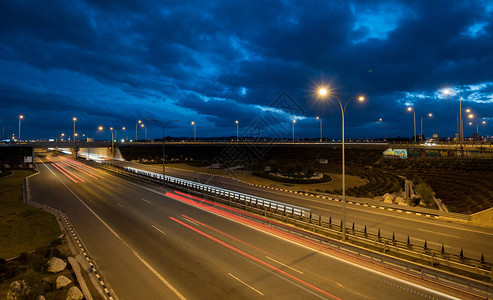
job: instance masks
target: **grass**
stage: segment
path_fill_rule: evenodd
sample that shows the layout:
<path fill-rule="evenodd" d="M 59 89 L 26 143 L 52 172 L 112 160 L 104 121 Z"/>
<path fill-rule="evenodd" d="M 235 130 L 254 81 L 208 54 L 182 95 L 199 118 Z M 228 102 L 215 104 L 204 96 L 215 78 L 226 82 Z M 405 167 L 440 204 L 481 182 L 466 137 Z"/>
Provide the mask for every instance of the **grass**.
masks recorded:
<path fill-rule="evenodd" d="M 11 176 L 5 177 L 0 179 L 0 243 L 0 258 L 9 258 L 17 256 L 22 252 L 28 252 L 52 242 L 61 232 L 55 217 L 50 214 L 24 204 L 23 201 L 23 179 L 27 176 L 32 175 L 33 171 L 19 170 L 15 170 Z"/>
<path fill-rule="evenodd" d="M 302 190 L 315 192 L 317 189 L 322 190 L 334 190 L 342 188 L 342 174 L 326 173 L 333 179 L 332 182 L 313 184 L 291 184 L 278 182 L 252 175 L 250 171 L 217 169 L 209 169 L 191 166 L 185 163 L 167 164 L 167 166 L 173 168 L 187 170 L 198 172 L 205 172 L 216 175 L 228 176 L 251 183 L 256 184 L 286 189 L 296 191 Z M 365 185 L 366 181 L 356 176 L 346 175 L 346 185 L 349 189 L 351 187 Z"/>

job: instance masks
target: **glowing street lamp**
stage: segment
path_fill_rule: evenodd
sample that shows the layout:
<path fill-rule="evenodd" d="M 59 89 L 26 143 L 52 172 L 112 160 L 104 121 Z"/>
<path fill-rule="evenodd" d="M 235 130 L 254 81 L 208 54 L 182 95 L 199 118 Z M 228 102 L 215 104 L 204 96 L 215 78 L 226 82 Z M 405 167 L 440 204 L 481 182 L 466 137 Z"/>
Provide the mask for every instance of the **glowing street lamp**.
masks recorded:
<path fill-rule="evenodd" d="M 338 96 L 324 88 L 320 88 L 318 91 L 318 95 L 324 99 L 330 96 L 335 97 L 338 101 L 340 105 L 342 118 L 342 192 L 343 196 L 342 203 L 342 239 L 345 240 L 346 238 L 346 198 L 345 177 L 345 115 L 346 107 L 349 102 L 354 99 L 360 101 L 360 102 L 365 100 L 365 98 L 361 96 L 359 97 L 352 97 L 347 100 L 343 105 L 341 101 Z"/>
<path fill-rule="evenodd" d="M 136 124 L 136 132 L 135 130 L 136 134 L 135 136 L 136 136 L 135 140 L 137 143 L 138 139 L 138 124 L 141 124 L 142 122 L 143 121 L 139 120 L 138 121 Z"/>
<path fill-rule="evenodd" d="M 143 127 L 145 131 L 145 142 L 147 142 L 147 128 L 143 122 L 141 125 L 142 129 Z"/>
<path fill-rule="evenodd" d="M 385 133 L 384 137 L 384 141 L 388 140 L 387 139 L 387 133 L 386 122 L 387 121 L 383 120 L 383 118 L 379 118 L 379 122 L 383 122 L 384 126 L 384 132 L 385 130 L 384 134 Z"/>
<path fill-rule="evenodd" d="M 24 117 L 23 115 L 19 115 L 19 132 L 18 139 L 20 142 L 21 138 L 21 121 Z"/>
<path fill-rule="evenodd" d="M 423 136 L 423 116 L 421 116 L 421 128 L 420 139 L 422 142 Z M 431 118 L 433 115 L 432 113 L 428 113 L 427 116 Z"/>
<path fill-rule="evenodd" d="M 416 143 L 416 123 L 415 112 L 414 108 L 410 107 L 407 108 L 408 111 L 412 111 L 414 116 L 414 143 Z"/>
<path fill-rule="evenodd" d="M 75 124 L 77 120 L 77 118 L 75 117 L 73 117 L 73 130 L 74 142 L 76 142 L 75 125 Z"/>
<path fill-rule="evenodd" d="M 320 141 L 321 143 L 323 139 L 322 136 L 322 118 L 321 118 L 317 116 L 316 119 L 320 121 Z"/>
<path fill-rule="evenodd" d="M 165 181 L 166 183 L 165 176 L 165 138 L 164 131 L 166 126 L 170 123 L 175 122 L 179 122 L 179 120 L 172 120 L 164 122 L 164 123 L 160 121 L 153 119 L 147 119 L 145 120 L 150 121 L 158 123 L 162 128 L 162 154 L 163 172 L 163 186 L 165 186 Z"/>
<path fill-rule="evenodd" d="M 61 140 L 62 142 L 65 135 L 65 133 L 61 133 Z"/>
<path fill-rule="evenodd" d="M 294 128 L 296 121 L 296 120 L 293 120 L 292 123 L 292 141 L 294 144 L 295 140 L 294 132 Z"/>
<path fill-rule="evenodd" d="M 459 98 L 459 137 L 459 142 L 463 140 L 463 130 L 462 113 L 462 108 L 461 103 L 463 98 L 457 93 L 455 92 L 452 93 L 455 93 Z M 446 95 L 450 95 L 452 92 L 450 89 L 446 89 L 442 92 Z"/>
<path fill-rule="evenodd" d="M 192 121 L 191 124 L 194 128 L 194 142 L 196 142 L 196 125 L 195 121 Z"/>
<path fill-rule="evenodd" d="M 237 138 L 236 140 L 238 143 L 239 139 L 239 121 L 237 120 L 235 121 L 237 132 Z"/>

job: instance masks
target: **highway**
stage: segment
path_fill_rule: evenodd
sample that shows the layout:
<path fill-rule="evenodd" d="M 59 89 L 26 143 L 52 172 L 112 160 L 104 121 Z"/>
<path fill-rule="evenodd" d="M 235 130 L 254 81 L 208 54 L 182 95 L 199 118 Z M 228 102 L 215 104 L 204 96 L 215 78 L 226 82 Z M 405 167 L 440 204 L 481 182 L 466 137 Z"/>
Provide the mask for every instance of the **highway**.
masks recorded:
<path fill-rule="evenodd" d="M 440 287 L 409 278 L 398 279 L 396 274 L 379 266 L 325 250 L 315 250 L 302 241 L 295 243 L 287 236 L 281 236 L 274 231 L 245 222 L 241 212 L 232 213 L 214 205 L 206 205 L 170 190 L 130 182 L 64 157 L 45 152 L 38 153 L 37 162 L 39 174 L 29 179 L 33 200 L 64 211 L 80 236 L 90 255 L 95 261 L 119 299 L 295 299 L 452 299 L 450 292 Z"/>
<path fill-rule="evenodd" d="M 443 243 L 446 252 L 459 254 L 462 248 L 466 256 L 479 259 L 483 253 L 487 261 L 493 260 L 493 228 L 488 228 L 440 220 L 423 216 L 413 215 L 351 204 L 347 204 L 347 223 L 350 228 L 354 221 L 356 229 L 362 230 L 366 224 L 368 232 L 375 233 L 380 229 L 383 236 L 391 237 L 394 232 L 396 238 L 406 242 L 408 234 L 412 243 L 422 245 L 427 241 L 428 246 L 440 250 Z M 166 167 L 166 174 L 172 176 L 203 183 L 269 199 L 309 208 L 315 213 L 328 217 L 332 217 L 334 224 L 339 224 L 341 217 L 341 202 L 297 194 L 254 186 L 233 179 L 201 173 Z M 148 165 L 125 161 L 113 161 L 109 163 L 121 166 L 130 166 L 162 174 L 162 167 Z"/>

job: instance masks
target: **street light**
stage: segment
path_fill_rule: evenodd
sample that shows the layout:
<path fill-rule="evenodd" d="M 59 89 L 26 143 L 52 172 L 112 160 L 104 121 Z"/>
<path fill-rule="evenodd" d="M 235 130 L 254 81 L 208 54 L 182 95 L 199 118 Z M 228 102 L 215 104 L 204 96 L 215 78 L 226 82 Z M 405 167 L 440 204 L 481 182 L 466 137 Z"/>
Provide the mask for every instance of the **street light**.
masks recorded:
<path fill-rule="evenodd" d="M 138 124 L 141 124 L 142 122 L 143 121 L 139 120 L 138 121 L 136 124 L 136 136 L 135 140 L 137 143 L 138 139 L 138 130 L 137 132 L 138 128 Z"/>
<path fill-rule="evenodd" d="M 407 109 L 408 111 L 412 111 L 414 116 L 414 143 L 416 143 L 416 124 L 415 111 L 412 107 L 408 107 Z"/>
<path fill-rule="evenodd" d="M 146 128 L 145 123 L 144 125 L 142 122 L 141 127 L 144 128 L 145 132 L 145 142 L 147 142 L 147 126 Z"/>
<path fill-rule="evenodd" d="M 19 132 L 18 139 L 20 142 L 21 138 L 21 121 L 24 117 L 23 115 L 19 115 Z"/>
<path fill-rule="evenodd" d="M 65 135 L 64 133 L 61 133 L 61 138 L 62 142 Z"/>
<path fill-rule="evenodd" d="M 294 131 L 294 126 L 296 122 L 296 120 L 293 120 L 292 123 L 292 140 L 293 144 L 295 142 Z"/>
<path fill-rule="evenodd" d="M 239 121 L 237 120 L 235 121 L 237 132 L 237 138 L 236 140 L 238 143 L 239 139 Z"/>
<path fill-rule="evenodd" d="M 322 142 L 322 118 L 321 118 L 317 116 L 316 119 L 320 121 L 320 142 Z"/>
<path fill-rule="evenodd" d="M 458 94 L 458 93 L 454 92 L 459 98 L 459 144 L 463 139 L 463 130 L 462 113 L 462 108 L 461 103 L 463 98 Z M 451 89 L 446 89 L 442 92 L 444 92 L 444 94 L 449 95 L 452 93 L 450 90 Z"/>
<path fill-rule="evenodd" d="M 75 117 L 73 117 L 73 129 L 74 143 L 76 142 L 76 138 L 74 137 L 76 137 L 75 132 L 75 124 L 77 120 L 77 118 Z"/>
<path fill-rule="evenodd" d="M 421 116 L 421 126 L 420 141 L 424 140 L 423 139 L 423 116 Z M 427 115 L 428 117 L 432 117 L 433 115 L 432 113 L 428 113 Z"/>
<path fill-rule="evenodd" d="M 342 239 L 345 240 L 346 238 L 346 199 L 345 176 L 345 124 L 344 126 L 345 120 L 345 112 L 347 104 L 352 100 L 355 99 L 359 101 L 363 101 L 366 99 L 362 96 L 358 97 L 352 97 L 347 100 L 343 105 L 341 101 L 338 96 L 324 88 L 320 88 L 318 91 L 319 96 L 323 98 L 330 96 L 334 96 L 338 101 L 340 105 L 342 118 L 342 192 L 343 196 L 342 203 Z"/>
<path fill-rule="evenodd" d="M 386 122 L 387 121 L 383 120 L 383 118 L 379 118 L 379 122 L 383 122 L 384 124 L 384 132 L 385 130 L 384 134 L 385 133 L 384 137 L 384 141 L 388 140 L 387 139 L 387 133 Z"/>
<path fill-rule="evenodd" d="M 163 171 L 163 188 L 165 185 L 165 139 L 164 130 L 166 126 L 170 123 L 175 122 L 179 122 L 179 120 L 173 120 L 167 121 L 163 123 L 160 121 L 153 119 L 146 119 L 146 120 L 158 123 L 162 128 L 162 142 L 163 140 L 162 147 L 162 153 Z"/>
<path fill-rule="evenodd" d="M 194 128 L 194 142 L 196 142 L 196 124 L 193 120 L 191 123 L 191 124 Z"/>

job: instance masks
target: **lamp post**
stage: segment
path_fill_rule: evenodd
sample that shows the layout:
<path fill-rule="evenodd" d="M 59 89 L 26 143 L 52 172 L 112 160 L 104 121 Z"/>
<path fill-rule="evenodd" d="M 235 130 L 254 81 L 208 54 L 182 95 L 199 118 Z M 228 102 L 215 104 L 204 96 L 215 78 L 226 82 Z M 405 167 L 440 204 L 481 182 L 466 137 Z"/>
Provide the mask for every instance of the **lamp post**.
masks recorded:
<path fill-rule="evenodd" d="M 147 142 L 147 128 L 143 122 L 141 125 L 142 129 L 143 127 L 145 131 L 145 142 Z"/>
<path fill-rule="evenodd" d="M 196 125 L 195 121 L 192 121 L 191 124 L 194 128 L 194 142 L 196 142 Z"/>
<path fill-rule="evenodd" d="M 384 137 L 384 141 L 388 140 L 387 139 L 387 133 L 386 122 L 387 121 L 383 120 L 383 118 L 379 118 L 379 122 L 383 122 L 384 124 L 384 135 L 385 133 Z"/>
<path fill-rule="evenodd" d="M 321 118 L 317 116 L 316 119 L 320 121 L 319 124 L 320 122 L 320 141 L 321 143 L 323 139 L 322 136 L 322 118 Z"/>
<path fill-rule="evenodd" d="M 162 128 L 162 153 L 163 171 L 163 188 L 165 185 L 165 141 L 164 130 L 166 126 L 170 123 L 175 122 L 179 122 L 179 120 L 173 120 L 167 121 L 163 123 L 160 121 L 153 119 L 146 119 L 146 120 L 158 123 Z"/>
<path fill-rule="evenodd" d="M 239 139 L 239 121 L 237 120 L 235 121 L 236 125 L 237 136 L 236 140 L 238 143 Z"/>
<path fill-rule="evenodd" d="M 319 96 L 323 98 L 330 96 L 335 97 L 338 101 L 340 105 L 342 118 L 342 192 L 343 196 L 342 203 L 342 239 L 345 240 L 346 238 L 346 198 L 345 177 L 345 113 L 347 105 L 351 100 L 355 99 L 359 101 L 364 101 L 365 98 L 361 96 L 359 97 L 352 97 L 347 100 L 343 105 L 341 101 L 338 96 L 324 88 L 320 88 L 318 91 Z"/>
<path fill-rule="evenodd" d="M 136 131 L 135 131 L 136 133 L 135 142 L 139 141 L 138 140 L 138 124 L 141 124 L 142 122 L 143 121 L 139 120 L 138 121 L 136 124 Z"/>
<path fill-rule="evenodd" d="M 421 131 L 420 136 L 420 140 L 422 143 L 423 137 L 423 116 L 421 116 L 421 126 L 420 133 Z M 433 115 L 432 113 L 428 113 L 427 115 L 428 117 L 432 117 Z"/>
<path fill-rule="evenodd" d="M 73 129 L 74 143 L 76 142 L 76 138 L 74 137 L 76 137 L 75 132 L 75 124 L 77 120 L 77 118 L 75 117 L 73 117 Z"/>
<path fill-rule="evenodd" d="M 61 140 L 62 142 L 65 135 L 64 133 L 61 133 Z"/>
<path fill-rule="evenodd" d="M 463 130 L 462 113 L 462 108 L 461 103 L 463 98 L 457 93 L 455 92 L 453 92 L 454 93 L 459 97 L 459 145 L 462 140 L 463 142 Z M 452 91 L 449 90 L 451 89 L 447 89 L 443 91 L 445 93 L 443 94 L 450 95 L 452 92 Z"/>
<path fill-rule="evenodd" d="M 413 112 L 414 120 L 414 143 L 416 143 L 416 125 L 415 110 L 411 107 L 406 108 L 408 109 L 406 110 L 411 111 Z"/>
<path fill-rule="evenodd" d="M 294 129 L 296 121 L 297 120 L 293 120 L 292 123 L 292 141 L 294 144 L 295 140 Z"/>
<path fill-rule="evenodd" d="M 21 121 L 24 117 L 23 115 L 19 115 L 19 132 L 18 139 L 20 142 L 21 138 Z"/>

